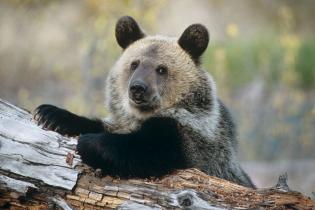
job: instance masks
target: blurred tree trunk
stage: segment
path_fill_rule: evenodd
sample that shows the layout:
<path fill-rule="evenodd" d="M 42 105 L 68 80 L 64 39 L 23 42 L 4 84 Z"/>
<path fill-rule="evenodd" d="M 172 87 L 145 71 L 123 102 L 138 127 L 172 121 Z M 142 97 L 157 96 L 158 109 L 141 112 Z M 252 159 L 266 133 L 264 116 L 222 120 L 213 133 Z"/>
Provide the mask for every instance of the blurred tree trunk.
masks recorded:
<path fill-rule="evenodd" d="M 0 209 L 116 209 L 200 209 L 256 209 L 260 208 L 273 209 L 315 209 L 315 202 L 298 192 L 291 191 L 286 184 L 286 176 L 281 176 L 278 183 L 275 187 L 266 189 L 250 189 L 215 177 L 211 177 L 195 169 L 180 170 L 161 179 L 136 179 L 122 180 L 118 178 L 107 177 L 99 178 L 97 171 L 93 171 L 88 167 L 80 164 L 80 159 L 74 152 L 76 140 L 60 136 L 56 133 L 43 130 L 33 123 L 31 114 L 0 99 Z"/>

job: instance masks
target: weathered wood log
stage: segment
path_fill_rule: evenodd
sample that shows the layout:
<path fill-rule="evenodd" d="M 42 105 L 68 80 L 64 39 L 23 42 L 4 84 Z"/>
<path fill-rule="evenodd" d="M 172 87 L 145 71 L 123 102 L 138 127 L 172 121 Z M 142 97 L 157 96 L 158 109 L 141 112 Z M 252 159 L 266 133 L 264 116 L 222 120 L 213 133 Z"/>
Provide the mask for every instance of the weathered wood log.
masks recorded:
<path fill-rule="evenodd" d="M 286 176 L 281 176 L 277 185 L 271 188 L 253 190 L 215 177 L 209 176 L 195 169 L 180 170 L 160 179 L 132 179 L 126 180 L 110 177 L 98 177 L 98 171 L 94 171 L 80 162 L 79 156 L 75 154 L 76 139 L 64 137 L 54 132 L 43 130 L 34 123 L 29 112 L 0 99 L 0 209 L 116 209 L 237 209 L 315 209 L 315 202 L 301 193 L 290 190 L 286 183 Z"/>

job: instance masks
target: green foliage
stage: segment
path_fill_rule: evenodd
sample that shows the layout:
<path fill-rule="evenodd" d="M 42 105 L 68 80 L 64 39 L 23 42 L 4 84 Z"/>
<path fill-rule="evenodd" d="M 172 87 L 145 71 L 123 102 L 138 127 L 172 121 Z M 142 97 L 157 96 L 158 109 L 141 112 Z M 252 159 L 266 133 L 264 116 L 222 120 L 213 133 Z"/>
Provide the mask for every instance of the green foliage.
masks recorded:
<path fill-rule="evenodd" d="M 286 86 L 293 88 L 306 88 L 311 89 L 315 88 L 315 41 L 303 40 L 301 45 L 293 56 L 293 61 L 287 61 L 286 56 L 291 53 L 291 49 L 281 45 L 278 38 L 274 36 L 273 37 L 253 39 L 254 40 L 240 41 L 230 40 L 223 43 L 212 43 L 204 56 L 204 66 L 217 78 L 224 79 L 224 83 L 228 84 L 233 88 L 237 88 L 245 85 L 252 81 L 255 77 L 260 77 L 266 81 L 270 85 L 281 83 Z M 293 83 L 288 82 L 283 78 L 287 74 L 291 74 L 290 69 L 293 69 L 296 74 L 296 78 L 297 82 Z"/>
<path fill-rule="evenodd" d="M 303 88 L 312 89 L 310 88 L 315 88 L 315 41 L 305 41 L 301 46 L 298 52 L 296 66 L 295 68 L 299 78 L 299 83 Z"/>

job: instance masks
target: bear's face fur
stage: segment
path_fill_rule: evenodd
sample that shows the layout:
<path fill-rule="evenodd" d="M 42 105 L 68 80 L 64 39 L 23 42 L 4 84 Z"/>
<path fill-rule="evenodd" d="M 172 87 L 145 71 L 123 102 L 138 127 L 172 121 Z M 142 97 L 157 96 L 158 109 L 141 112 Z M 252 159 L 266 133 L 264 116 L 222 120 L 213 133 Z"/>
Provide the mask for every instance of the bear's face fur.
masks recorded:
<path fill-rule="evenodd" d="M 161 37 L 148 37 L 137 41 L 125 50 L 118 62 L 118 66 L 115 66 L 115 74 L 117 74 L 117 87 L 119 87 L 120 95 L 129 100 L 126 105 L 135 111 L 141 113 L 153 112 L 173 106 L 181 100 L 184 95 L 189 94 L 191 84 L 198 82 L 199 73 L 194 62 L 184 50 L 180 48 L 175 39 L 168 39 Z M 148 93 L 146 99 L 147 103 L 143 105 L 135 103 L 130 93 L 130 88 L 132 83 L 138 80 L 142 81 L 147 85 Z M 133 70 L 135 62 L 137 67 Z"/>
<path fill-rule="evenodd" d="M 188 27 L 183 33 L 179 39 L 160 36 L 145 36 L 135 21 L 130 17 L 123 17 L 118 22 L 116 26 L 116 38 L 118 43 L 124 50 L 122 54 L 110 72 L 108 77 L 106 90 L 108 105 L 113 118 L 117 120 L 133 118 L 138 120 L 145 119 L 163 110 L 180 106 L 193 106 L 194 100 L 208 100 L 206 95 L 210 95 L 209 79 L 206 73 L 200 68 L 199 61 L 200 57 L 207 47 L 209 39 L 207 30 L 201 25 L 196 24 Z M 200 94 L 197 99 L 191 99 L 196 94 Z"/>

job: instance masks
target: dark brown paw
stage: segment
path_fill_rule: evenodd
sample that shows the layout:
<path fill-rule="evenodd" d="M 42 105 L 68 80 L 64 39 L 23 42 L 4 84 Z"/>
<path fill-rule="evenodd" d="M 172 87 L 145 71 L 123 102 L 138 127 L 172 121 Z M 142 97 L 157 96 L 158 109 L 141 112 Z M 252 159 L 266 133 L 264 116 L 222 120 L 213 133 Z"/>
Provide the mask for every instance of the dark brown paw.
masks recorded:
<path fill-rule="evenodd" d="M 74 127 L 73 123 L 70 123 L 73 121 L 74 115 L 71 113 L 65 110 L 52 105 L 43 104 L 36 108 L 33 115 L 34 120 L 36 120 L 39 126 L 40 125 L 44 128 L 42 129 L 55 131 L 63 135 L 67 135 L 71 136 L 76 135 L 76 133 L 72 127 Z"/>

